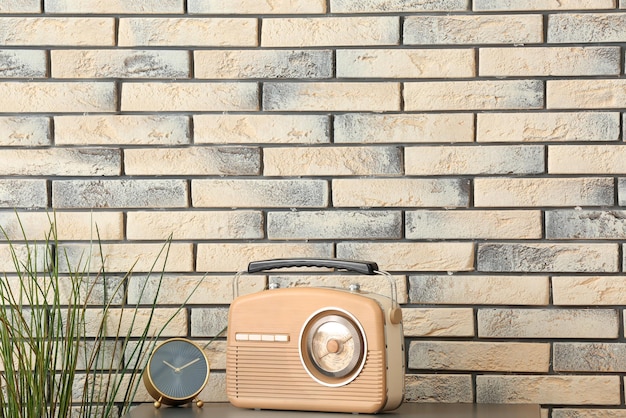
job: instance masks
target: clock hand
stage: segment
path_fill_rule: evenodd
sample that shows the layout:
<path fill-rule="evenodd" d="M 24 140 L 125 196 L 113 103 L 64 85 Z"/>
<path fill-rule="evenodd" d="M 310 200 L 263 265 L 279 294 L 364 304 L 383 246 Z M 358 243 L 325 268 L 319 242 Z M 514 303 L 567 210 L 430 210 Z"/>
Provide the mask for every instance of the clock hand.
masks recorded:
<path fill-rule="evenodd" d="M 168 362 L 164 360 L 163 359 L 163 363 L 175 371 L 178 371 L 178 369 L 174 366 Z"/>
<path fill-rule="evenodd" d="M 179 371 L 185 368 L 190 366 L 200 360 L 200 358 L 197 358 L 178 368 L 178 372 Z"/>

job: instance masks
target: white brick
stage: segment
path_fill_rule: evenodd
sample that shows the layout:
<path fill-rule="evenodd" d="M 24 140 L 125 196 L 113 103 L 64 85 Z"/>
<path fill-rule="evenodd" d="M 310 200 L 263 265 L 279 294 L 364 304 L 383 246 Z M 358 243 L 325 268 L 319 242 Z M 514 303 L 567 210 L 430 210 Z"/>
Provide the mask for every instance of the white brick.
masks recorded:
<path fill-rule="evenodd" d="M 66 18 L 56 17 L 0 17 L 0 37 L 4 46 L 46 46 L 50 45 L 57 46 L 113 46 L 115 39 L 115 20 L 111 18 L 78 18 L 70 17 Z"/>
<path fill-rule="evenodd" d="M 130 2 L 122 0 L 108 0 L 104 2 L 97 0 L 82 0 L 78 1 L 58 0 L 44 0 L 46 13 L 90 14 L 133 14 L 184 13 L 183 0 L 144 0 L 137 2 Z"/>
<path fill-rule="evenodd" d="M 0 112 L 30 113 L 39 112 L 114 112 L 117 100 L 115 85 L 110 82 L 37 82 L 25 81 L 20 83 L 0 82 Z"/>
<path fill-rule="evenodd" d="M 257 0 L 231 0 L 227 1 L 217 0 L 187 0 L 189 13 L 224 14 L 314 14 L 326 12 L 326 0 L 267 0 L 260 2 Z"/>
<path fill-rule="evenodd" d="M 0 117 L 0 146 L 45 146 L 51 144 L 51 138 L 50 119 L 46 117 Z"/>

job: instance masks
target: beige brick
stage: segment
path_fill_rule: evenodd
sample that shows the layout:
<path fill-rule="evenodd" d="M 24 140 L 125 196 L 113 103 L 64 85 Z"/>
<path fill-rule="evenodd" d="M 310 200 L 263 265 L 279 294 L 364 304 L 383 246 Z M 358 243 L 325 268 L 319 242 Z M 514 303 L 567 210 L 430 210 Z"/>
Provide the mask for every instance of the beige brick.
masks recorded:
<path fill-rule="evenodd" d="M 0 3 L 0 13 L 41 13 L 41 0 L 6 0 Z"/>
<path fill-rule="evenodd" d="M 505 272 L 618 272 L 618 248 L 616 244 L 540 243 L 489 243 L 478 245 L 478 271 Z"/>
<path fill-rule="evenodd" d="M 473 11 L 512 11 L 553 10 L 600 9 L 609 9 L 614 7 L 614 0 L 522 0 L 473 0 Z"/>
<path fill-rule="evenodd" d="M 478 375 L 476 379 L 476 401 L 480 403 L 528 403 L 568 405 L 617 405 L 620 401 L 620 376 L 516 376 Z"/>
<path fill-rule="evenodd" d="M 604 42 L 621 42 L 626 35 L 626 16 L 622 13 L 564 13 L 562 14 L 553 14 L 549 15 L 547 32 L 547 41 L 551 43 Z"/>
<path fill-rule="evenodd" d="M 245 270 L 251 261 L 279 258 L 331 258 L 333 251 L 331 243 L 286 243 L 227 243 L 207 244 L 201 243 L 197 244 L 197 270 L 208 272 L 236 272 Z"/>
<path fill-rule="evenodd" d="M 182 46 L 186 47 L 197 46 L 257 46 L 258 41 L 257 32 L 257 19 L 246 18 L 121 18 L 119 22 L 119 46 Z"/>
<path fill-rule="evenodd" d="M 515 44 L 538 43 L 543 41 L 543 24 L 541 15 L 512 14 L 510 15 L 485 15 L 411 16 L 405 18 L 403 43 L 409 45 L 468 44 Z"/>
<path fill-rule="evenodd" d="M 579 305 L 583 306 L 600 305 L 622 305 L 626 304 L 626 276 L 605 276 L 598 275 L 594 276 L 555 276 L 552 278 L 553 302 L 556 305 Z"/>
<path fill-rule="evenodd" d="M 273 79 L 298 78 L 320 79 L 332 77 L 333 73 L 332 64 L 332 51 L 328 50 L 210 50 L 194 51 L 194 78 L 226 79 L 268 78 Z"/>
<path fill-rule="evenodd" d="M 208 82 L 196 83 L 175 82 L 167 83 L 124 83 L 122 87 L 121 104 L 122 111 L 152 111 L 156 112 L 179 111 L 251 111 L 258 110 L 258 87 L 256 83 L 212 83 Z"/>
<path fill-rule="evenodd" d="M 578 79 L 576 80 L 551 80 L 547 81 L 547 87 L 546 100 L 548 109 L 591 109 L 614 108 L 626 107 L 626 80 L 616 79 L 604 79 L 584 80 Z"/>
<path fill-rule="evenodd" d="M 8 149 L 0 150 L 0 160 L 4 161 L 0 166 L 0 175 L 21 175 L 40 176 L 47 175 L 70 176 L 112 176 L 119 175 L 121 171 L 121 156 L 119 150 L 112 150 L 91 148 L 79 149 L 47 148 L 45 149 Z"/>
<path fill-rule="evenodd" d="M 408 82 L 404 83 L 404 91 L 405 109 L 417 111 L 426 110 L 491 110 L 514 109 L 535 109 L 542 108 L 544 100 L 543 82 L 539 80 L 472 80 L 470 81 L 462 81 Z"/>
<path fill-rule="evenodd" d="M 66 274 L 69 266 L 76 271 L 84 271 L 96 272 L 102 269 L 108 273 L 117 272 L 123 273 L 134 272 L 153 272 L 157 274 L 164 271 L 187 272 L 193 271 L 193 245 L 185 243 L 120 243 L 84 244 L 62 244 L 59 248 L 59 269 Z"/>
<path fill-rule="evenodd" d="M 399 18 L 395 16 L 349 17 L 273 18 L 263 18 L 263 29 L 261 35 L 261 47 L 301 47 L 324 46 L 397 45 L 399 41 Z"/>
<path fill-rule="evenodd" d="M 0 112 L 23 113 L 46 112 L 110 112 L 115 111 L 117 99 L 115 85 L 111 82 L 36 82 L 24 81 L 19 83 L 9 82 L 0 82 Z"/>
<path fill-rule="evenodd" d="M 622 145 L 589 145 L 556 145 L 548 147 L 548 172 L 552 174 L 620 174 L 626 173 L 626 146 Z"/>
<path fill-rule="evenodd" d="M 459 210 L 422 210 L 420 211 L 407 211 L 405 216 L 406 232 L 406 239 L 540 239 L 542 235 L 542 216 L 541 211 L 529 211 L 493 210 L 489 211 L 473 210 L 469 211 Z"/>
<path fill-rule="evenodd" d="M 478 336 L 482 338 L 548 338 L 552 339 L 567 338 L 577 339 L 592 338 L 617 338 L 620 324 L 618 313 L 615 309 L 514 309 L 498 308 L 488 309 L 478 309 Z"/>
<path fill-rule="evenodd" d="M 336 82 L 286 83 L 270 82 L 263 85 L 263 110 L 274 111 L 387 111 L 400 110 L 400 84 L 393 82 Z"/>
<path fill-rule="evenodd" d="M 175 79 L 189 78 L 191 72 L 190 55 L 187 51 L 149 51 L 127 50 L 52 50 L 51 55 L 51 69 L 52 77 L 59 78 L 161 78 Z"/>
<path fill-rule="evenodd" d="M 402 275 L 398 275 L 386 276 L 395 283 L 396 292 L 395 297 L 393 292 L 391 283 L 387 280 L 383 280 L 380 275 L 364 275 L 342 274 L 337 275 L 333 274 L 317 275 L 308 273 L 304 275 L 273 274 L 269 275 L 268 282 L 277 285 L 281 288 L 296 287 L 331 287 L 345 289 L 349 289 L 350 285 L 357 283 L 360 287 L 360 291 L 373 293 L 394 299 L 401 304 L 408 303 L 406 276 Z M 240 280 L 243 284 L 247 280 L 243 275 Z"/>
<path fill-rule="evenodd" d="M 402 163 L 401 150 L 396 147 L 278 147 L 274 148 L 265 148 L 263 156 L 263 168 L 265 176 L 283 176 L 306 175 L 316 176 L 325 175 L 398 175 L 402 173 Z"/>
<path fill-rule="evenodd" d="M 244 147 L 190 147 L 186 148 L 138 148 L 125 150 L 124 157 L 125 174 L 132 175 L 250 175 L 258 174 L 260 170 L 260 152 L 258 148 Z M 153 163 L 159 160 L 159 164 Z"/>
<path fill-rule="evenodd" d="M 188 197 L 187 182 L 183 180 L 137 179 L 112 179 L 110 180 L 55 180 L 52 184 L 52 207 L 57 208 L 130 208 L 153 207 L 161 208 L 186 207 Z"/>
<path fill-rule="evenodd" d="M 473 310 L 470 308 L 402 308 L 404 336 L 417 337 L 469 337 L 475 335 L 474 327 Z"/>
<path fill-rule="evenodd" d="M 544 146 L 519 145 L 485 146 L 429 146 L 405 147 L 405 175 L 444 175 L 487 174 L 539 174 L 544 172 Z"/>
<path fill-rule="evenodd" d="M 113 46 L 115 41 L 115 20 L 111 18 L 35 17 L 1 17 L 0 22 L 0 37 L 4 46 L 46 46 L 50 45 L 59 46 Z"/>
<path fill-rule="evenodd" d="M 133 14 L 184 13 L 183 0 L 143 0 L 140 2 L 130 2 L 122 0 L 108 0 L 104 2 L 97 0 L 82 0 L 78 1 L 58 0 L 45 0 L 45 9 L 46 13 L 96 14 Z"/>
<path fill-rule="evenodd" d="M 557 343 L 554 343 L 554 370 L 560 372 L 622 372 L 626 371 L 626 344 L 620 343 Z"/>
<path fill-rule="evenodd" d="M 445 304 L 498 305 L 548 305 L 550 298 L 550 288 L 549 277 L 529 275 L 524 276 L 500 275 L 473 275 L 469 276 L 457 275 L 418 275 L 409 277 L 410 288 L 409 299 L 411 303 L 426 304 Z"/>
<path fill-rule="evenodd" d="M 261 114 L 247 114 L 243 115 L 227 114 L 216 115 L 208 114 L 206 115 L 194 115 L 193 119 L 194 131 L 194 143 L 198 144 L 207 143 L 225 144 L 262 143 L 316 144 L 330 142 L 330 122 L 328 116 L 318 115 L 303 115 L 295 114 L 285 115 L 273 114 L 269 115 Z"/>
<path fill-rule="evenodd" d="M 187 0 L 189 13 L 226 14 L 314 14 L 326 12 L 326 2 L 323 0 L 268 0 L 260 2 L 256 0 L 231 0 L 227 2 L 220 0 Z"/>
<path fill-rule="evenodd" d="M 533 207 L 548 206 L 594 206 L 613 205 L 614 197 L 614 183 L 612 178 L 600 178 L 588 177 L 586 178 L 478 178 L 474 180 L 475 203 L 476 207 L 484 207 L 507 206 L 512 207 L 529 206 Z"/>
<path fill-rule="evenodd" d="M 411 341 L 408 352 L 409 362 L 408 367 L 413 369 L 478 371 L 523 372 L 548 373 L 550 366 L 550 354 L 551 348 L 549 343 L 477 342 L 429 341 Z"/>
<path fill-rule="evenodd" d="M 159 334 L 162 337 L 186 335 L 187 325 L 187 311 L 174 308 L 166 308 L 160 307 L 153 310 L 149 308 L 129 309 L 116 308 L 108 310 L 106 317 L 103 317 L 103 312 L 102 308 L 87 309 L 85 312 L 85 335 L 89 337 L 94 337 L 98 335 L 100 331 L 101 324 L 105 324 L 106 329 L 112 333 L 112 336 L 118 335 L 120 336 L 141 337 L 143 332 L 147 329 L 149 337 Z"/>
<path fill-rule="evenodd" d="M 39 241 L 46 240 L 111 240 L 124 238 L 123 221 L 123 216 L 121 212 L 67 212 L 57 211 L 53 213 L 41 212 L 0 212 L 0 224 L 3 230 L 0 236 L 0 240 L 8 239 L 14 241 L 26 239 Z"/>
<path fill-rule="evenodd" d="M 555 408 L 552 412 L 552 418 L 622 418 L 626 417 L 626 410 L 622 409 L 583 408 Z"/>
<path fill-rule="evenodd" d="M 337 61 L 337 77 L 356 78 L 378 77 L 385 78 L 444 78 L 471 77 L 475 76 L 475 51 L 470 49 L 341 49 L 336 51 Z"/>
<path fill-rule="evenodd" d="M 282 207 L 287 208 L 310 207 L 326 207 L 328 203 L 328 183 L 324 180 L 296 179 L 268 179 L 262 180 L 234 179 L 230 180 L 220 179 L 208 179 L 204 180 L 191 180 L 193 207 L 253 208 L 260 207 Z"/>
<path fill-rule="evenodd" d="M 472 271 L 474 267 L 474 251 L 473 244 L 468 242 L 339 242 L 337 246 L 337 258 L 369 260 L 375 260 L 381 269 L 392 271 Z"/>
<path fill-rule="evenodd" d="M 267 212 L 267 234 L 269 240 L 287 240 L 302 239 L 306 240 L 325 239 L 398 239 L 402 237 L 402 217 L 400 212 L 386 211 L 317 211 L 295 212 Z"/>
<path fill-rule="evenodd" d="M 55 144 L 60 145 L 179 145 L 190 143 L 191 138 L 189 117 L 183 116 L 142 115 L 71 115 L 66 116 L 54 116 L 54 128 Z"/>
<path fill-rule="evenodd" d="M 29 244 L 11 243 L 9 244 L 0 244 L 0 270 L 3 274 L 9 274 L 19 272 L 23 277 L 30 273 L 40 272 L 48 271 L 52 260 L 50 250 L 45 244 Z"/>
<path fill-rule="evenodd" d="M 23 146 L 27 147 L 38 146 L 45 146 L 51 144 L 51 138 L 50 119 L 46 117 L 25 117 L 17 116 L 15 117 L 10 116 L 6 117 L 0 117 L 0 146 Z"/>
<path fill-rule="evenodd" d="M 585 210 L 575 209 L 573 210 L 553 210 L 545 211 L 545 234 L 547 239 L 609 239 L 622 240 L 626 239 L 626 211 L 608 210 Z"/>
<path fill-rule="evenodd" d="M 4 49 L 0 51 L 0 77 L 5 78 L 44 78 L 47 74 L 47 58 L 44 50 L 10 50 Z"/>
<path fill-rule="evenodd" d="M 549 113 L 528 112 L 524 113 L 478 113 L 477 118 L 477 142 L 547 142 L 552 141 L 556 142 L 587 141 L 616 141 L 620 139 L 619 114 L 615 112 L 565 112 Z"/>
<path fill-rule="evenodd" d="M 360 2 L 356 2 L 349 0 L 330 0 L 331 11 L 334 13 L 372 13 L 385 12 L 389 13 L 412 12 L 439 11 L 463 11 L 468 10 L 467 0 L 446 0 L 424 1 L 385 0 L 372 0 Z"/>
<path fill-rule="evenodd" d="M 620 71 L 620 49 L 616 47 L 561 47 L 557 48 L 535 47 L 527 47 L 517 48 L 483 48 L 479 50 L 480 76 L 571 76 L 594 75 L 618 75 Z"/>
<path fill-rule="evenodd" d="M 474 115 L 467 113 L 441 114 L 382 114 L 351 113 L 334 116 L 334 142 L 339 143 L 353 142 L 364 143 L 395 143 L 444 142 L 448 143 L 457 142 L 472 142 L 474 137 Z"/>
<path fill-rule="evenodd" d="M 48 190 L 45 179 L 0 179 L 0 207 L 5 208 L 44 208 L 48 206 Z"/>
<path fill-rule="evenodd" d="M 437 403 L 438 405 L 460 403 L 472 403 L 473 396 L 472 379 L 472 375 L 448 374 L 439 374 L 421 375 L 407 374 L 405 377 L 405 392 L 404 401 L 424 403 L 424 407 L 431 403 Z"/>
<path fill-rule="evenodd" d="M 201 276 L 160 274 L 153 274 L 148 277 L 132 277 L 128 285 L 128 304 L 150 304 L 155 301 L 160 305 L 191 305 L 224 304 L 232 302 L 234 296 L 258 292 L 265 288 L 266 280 L 264 276 L 252 275 L 242 276 L 237 284 L 238 293 L 234 293 L 233 275 L 210 276 L 206 275 Z"/>
<path fill-rule="evenodd" d="M 469 203 L 469 181 L 461 179 L 431 179 L 404 178 L 400 179 L 337 179 L 332 181 L 332 187 L 333 205 L 339 207 L 345 206 L 368 207 L 402 207 L 406 206 L 415 207 L 439 206 L 444 207 L 466 207 Z"/>
<path fill-rule="evenodd" d="M 161 211 L 139 211 L 127 213 L 127 231 L 128 239 L 134 240 L 167 239 L 171 236 L 173 240 L 208 239 L 248 239 L 263 238 L 263 220 L 260 211 L 187 211 L 183 212 Z"/>

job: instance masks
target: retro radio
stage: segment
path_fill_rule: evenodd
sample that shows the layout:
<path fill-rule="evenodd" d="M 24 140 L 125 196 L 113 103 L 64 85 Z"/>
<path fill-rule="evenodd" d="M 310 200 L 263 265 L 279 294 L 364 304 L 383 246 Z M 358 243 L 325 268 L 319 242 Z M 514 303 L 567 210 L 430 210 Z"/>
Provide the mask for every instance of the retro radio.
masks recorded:
<path fill-rule="evenodd" d="M 395 283 L 388 273 L 379 271 L 376 263 L 331 259 L 280 259 L 251 262 L 248 267 L 248 273 L 287 267 L 325 267 L 349 270 L 363 274 L 381 274 L 390 281 L 391 297 L 361 291 L 357 288 L 345 289 L 315 287 L 271 289 L 235 298 L 230 307 L 228 323 L 226 376 L 228 400 L 235 406 L 244 408 L 361 413 L 375 413 L 395 409 L 402 403 L 404 392 L 404 348 L 401 310 L 397 303 Z"/>

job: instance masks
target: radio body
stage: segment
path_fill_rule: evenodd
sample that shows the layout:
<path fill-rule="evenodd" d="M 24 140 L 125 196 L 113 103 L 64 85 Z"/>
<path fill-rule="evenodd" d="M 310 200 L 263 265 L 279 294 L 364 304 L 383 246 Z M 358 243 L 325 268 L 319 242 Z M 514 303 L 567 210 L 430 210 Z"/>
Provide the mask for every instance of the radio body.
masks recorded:
<path fill-rule="evenodd" d="M 228 400 L 235 406 L 243 408 L 361 413 L 375 413 L 395 409 L 402 403 L 404 392 L 404 342 L 401 313 L 395 299 L 371 293 L 331 288 L 286 288 L 267 290 L 236 298 L 230 306 L 228 323 L 226 376 Z"/>

